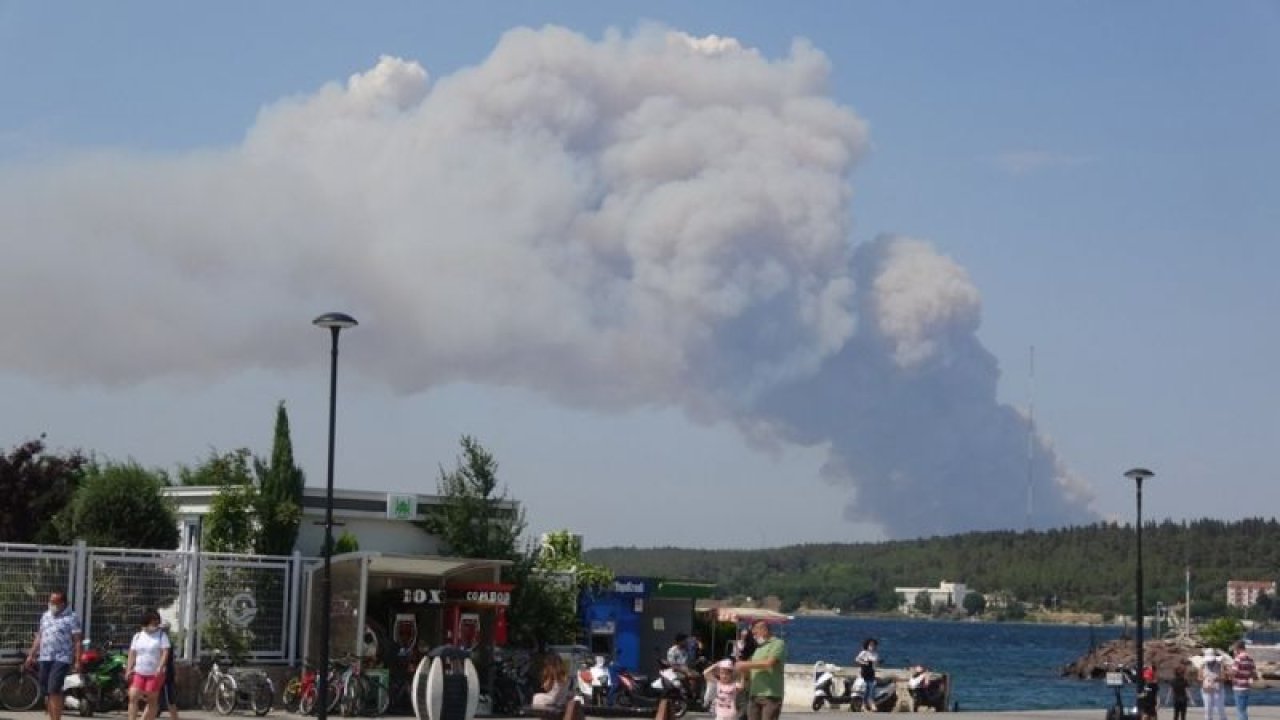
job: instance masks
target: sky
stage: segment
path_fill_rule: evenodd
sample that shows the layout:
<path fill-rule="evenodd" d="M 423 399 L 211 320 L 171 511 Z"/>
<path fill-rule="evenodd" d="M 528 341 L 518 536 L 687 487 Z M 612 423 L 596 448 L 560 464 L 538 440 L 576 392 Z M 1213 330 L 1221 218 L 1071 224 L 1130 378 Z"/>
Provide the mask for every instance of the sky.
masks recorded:
<path fill-rule="evenodd" d="M 380 491 L 433 493 L 467 433 L 495 454 L 506 493 L 526 506 L 530 535 L 568 527 L 587 544 L 740 548 L 937 536 L 970 530 L 1039 528 L 1135 518 L 1135 490 L 1124 471 L 1146 466 L 1144 519 L 1272 517 L 1280 496 L 1272 455 L 1280 435 L 1272 369 L 1280 363 L 1275 229 L 1280 223 L 1280 2 L 1169 2 L 455 3 L 0 3 L 0 253 L 0 447 L 45 434 L 49 447 L 170 470 L 240 446 L 268 454 L 277 402 L 288 407 L 296 455 L 312 486 L 325 484 L 330 336 L 310 323 L 325 311 L 349 312 L 361 323 L 340 336 L 335 486 Z"/>

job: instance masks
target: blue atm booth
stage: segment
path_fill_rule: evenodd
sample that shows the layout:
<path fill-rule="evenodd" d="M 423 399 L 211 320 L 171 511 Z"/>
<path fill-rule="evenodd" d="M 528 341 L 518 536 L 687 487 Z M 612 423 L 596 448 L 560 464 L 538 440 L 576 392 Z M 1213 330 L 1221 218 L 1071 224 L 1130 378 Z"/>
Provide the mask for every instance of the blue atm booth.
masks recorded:
<path fill-rule="evenodd" d="M 614 661 L 620 666 L 642 674 L 652 674 L 667 648 L 679 633 L 692 634 L 694 606 L 696 599 L 711 596 L 714 584 L 693 581 L 671 580 L 629 576 L 617 576 L 610 591 L 583 596 L 580 610 L 588 646 L 592 655 Z"/>

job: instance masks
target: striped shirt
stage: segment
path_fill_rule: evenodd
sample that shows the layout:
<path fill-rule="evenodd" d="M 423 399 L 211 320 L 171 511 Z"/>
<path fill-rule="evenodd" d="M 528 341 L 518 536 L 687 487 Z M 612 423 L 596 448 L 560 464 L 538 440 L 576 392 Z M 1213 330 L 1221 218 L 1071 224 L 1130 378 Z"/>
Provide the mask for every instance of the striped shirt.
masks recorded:
<path fill-rule="evenodd" d="M 1253 683 L 1257 673 L 1255 661 L 1243 650 L 1235 655 L 1232 673 L 1233 688 L 1236 692 L 1249 690 Z"/>

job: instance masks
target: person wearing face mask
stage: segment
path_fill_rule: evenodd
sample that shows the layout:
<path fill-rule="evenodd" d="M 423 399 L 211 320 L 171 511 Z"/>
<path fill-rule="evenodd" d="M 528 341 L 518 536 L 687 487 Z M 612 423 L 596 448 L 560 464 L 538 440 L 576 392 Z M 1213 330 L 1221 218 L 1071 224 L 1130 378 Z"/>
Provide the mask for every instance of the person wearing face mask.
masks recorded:
<path fill-rule="evenodd" d="M 47 610 L 40 618 L 39 627 L 26 659 L 27 667 L 39 663 L 39 684 L 45 695 L 47 713 L 50 720 L 61 720 L 64 705 L 63 686 L 68 671 L 80 673 L 80 661 L 82 630 L 79 618 L 74 611 L 68 608 L 65 591 L 54 591 L 49 597 Z"/>
<path fill-rule="evenodd" d="M 169 654 L 171 649 L 167 634 L 161 630 L 159 614 L 154 610 L 147 610 L 142 617 L 142 630 L 135 634 L 130 647 L 126 667 L 126 677 L 129 683 L 128 720 L 137 720 L 139 700 L 145 698 L 146 702 L 145 720 L 155 720 L 158 708 L 159 691 L 164 687 Z"/>
<path fill-rule="evenodd" d="M 786 660 L 785 644 L 782 639 L 772 635 L 771 629 L 765 620 L 755 620 L 751 629 L 758 645 L 750 660 L 740 662 L 734 667 L 739 671 L 749 673 L 747 717 L 751 720 L 778 720 L 783 702 L 784 678 L 784 668 Z"/>

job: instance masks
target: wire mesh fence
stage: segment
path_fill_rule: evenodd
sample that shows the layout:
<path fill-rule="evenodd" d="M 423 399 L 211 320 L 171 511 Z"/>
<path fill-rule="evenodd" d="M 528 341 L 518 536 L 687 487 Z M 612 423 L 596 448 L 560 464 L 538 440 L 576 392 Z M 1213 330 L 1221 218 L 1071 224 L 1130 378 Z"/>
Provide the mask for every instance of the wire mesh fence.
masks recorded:
<path fill-rule="evenodd" d="M 303 566 L 302 556 L 282 557 L 175 551 L 87 548 L 82 542 L 70 547 L 0 544 L 0 662 L 15 662 L 29 647 L 51 591 L 67 591 L 70 605 L 81 617 L 84 636 L 93 645 L 103 647 L 127 647 L 140 626 L 142 612 L 154 608 L 169 625 L 176 658 L 189 659 L 216 652 L 252 662 L 293 661 L 298 644 L 297 593 Z"/>

